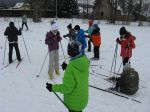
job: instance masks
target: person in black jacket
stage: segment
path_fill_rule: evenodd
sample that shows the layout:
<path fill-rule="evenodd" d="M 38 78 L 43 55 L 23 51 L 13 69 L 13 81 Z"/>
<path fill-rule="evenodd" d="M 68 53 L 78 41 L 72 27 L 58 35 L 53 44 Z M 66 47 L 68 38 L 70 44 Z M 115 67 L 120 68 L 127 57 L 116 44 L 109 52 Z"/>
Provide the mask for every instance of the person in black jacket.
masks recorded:
<path fill-rule="evenodd" d="M 72 26 L 71 22 L 67 27 L 67 28 L 69 32 L 68 34 L 62 36 L 65 37 L 63 38 L 69 37 L 69 40 L 72 41 L 72 40 L 76 40 L 76 35 L 75 31 L 72 27 Z"/>
<path fill-rule="evenodd" d="M 21 29 L 20 27 L 19 30 L 15 27 L 14 22 L 10 22 L 8 27 L 6 29 L 4 33 L 5 36 L 7 36 L 9 43 L 9 63 L 12 63 L 12 59 L 13 47 L 15 48 L 16 52 L 17 60 L 20 61 L 21 61 L 20 50 L 19 52 L 18 43 L 18 37 L 17 36 L 22 34 Z"/>

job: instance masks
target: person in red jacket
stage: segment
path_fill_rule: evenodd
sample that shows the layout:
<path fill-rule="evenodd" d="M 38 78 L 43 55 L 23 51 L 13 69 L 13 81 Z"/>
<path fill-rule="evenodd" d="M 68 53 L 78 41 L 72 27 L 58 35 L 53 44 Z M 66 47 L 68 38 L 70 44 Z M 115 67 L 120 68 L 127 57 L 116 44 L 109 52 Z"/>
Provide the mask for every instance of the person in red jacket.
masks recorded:
<path fill-rule="evenodd" d="M 132 56 L 132 49 L 136 47 L 135 46 L 134 40 L 136 39 L 135 36 L 134 36 L 129 32 L 127 31 L 125 27 L 121 27 L 119 32 L 120 34 L 120 39 L 118 38 L 117 37 L 116 42 L 120 44 L 121 46 L 121 51 L 120 56 L 122 57 L 123 61 L 123 67 L 125 67 L 126 63 L 129 63 L 129 60 Z"/>

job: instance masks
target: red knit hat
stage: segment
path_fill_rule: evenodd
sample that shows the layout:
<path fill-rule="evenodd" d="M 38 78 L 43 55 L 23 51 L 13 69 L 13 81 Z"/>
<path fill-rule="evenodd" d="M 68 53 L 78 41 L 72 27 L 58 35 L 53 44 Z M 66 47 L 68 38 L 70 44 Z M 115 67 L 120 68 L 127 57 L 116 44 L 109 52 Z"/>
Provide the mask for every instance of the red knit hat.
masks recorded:
<path fill-rule="evenodd" d="M 92 26 L 94 21 L 93 20 L 89 20 L 88 22 L 89 26 Z"/>

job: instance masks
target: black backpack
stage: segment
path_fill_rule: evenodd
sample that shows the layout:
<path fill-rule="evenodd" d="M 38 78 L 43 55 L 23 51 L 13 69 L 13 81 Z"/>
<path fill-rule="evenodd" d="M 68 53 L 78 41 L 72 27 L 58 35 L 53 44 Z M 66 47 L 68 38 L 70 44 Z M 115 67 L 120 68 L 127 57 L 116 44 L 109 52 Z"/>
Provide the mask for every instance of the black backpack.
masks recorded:
<path fill-rule="evenodd" d="M 138 72 L 136 72 L 133 68 L 129 68 L 131 69 L 128 69 L 124 71 L 123 72 L 121 75 L 121 79 L 120 92 L 124 93 L 128 95 L 130 95 L 134 94 L 138 91 L 139 87 L 139 76 Z"/>

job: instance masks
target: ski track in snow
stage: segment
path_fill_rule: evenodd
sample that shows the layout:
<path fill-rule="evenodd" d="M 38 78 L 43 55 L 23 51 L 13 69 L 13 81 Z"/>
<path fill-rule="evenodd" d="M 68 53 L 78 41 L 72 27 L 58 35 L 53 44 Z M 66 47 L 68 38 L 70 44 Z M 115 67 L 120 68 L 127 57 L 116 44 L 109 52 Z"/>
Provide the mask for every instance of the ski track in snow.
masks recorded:
<path fill-rule="evenodd" d="M 23 37 L 26 43 L 29 54 L 31 60 L 31 64 L 29 61 L 23 41 L 22 36 L 19 36 L 19 47 L 21 55 L 25 57 L 17 69 L 16 66 L 18 62 L 16 61 L 3 70 L 0 70 L 0 111 L 3 112 L 68 112 L 64 105 L 60 102 L 54 94 L 47 91 L 46 86 L 46 82 L 54 83 L 62 83 L 63 73 L 65 72 L 61 69 L 61 65 L 64 60 L 64 57 L 60 46 L 59 50 L 60 58 L 59 62 L 60 64 L 60 76 L 55 76 L 54 80 L 50 82 L 48 75 L 48 65 L 49 57 L 47 58 L 41 73 L 37 79 L 37 76 L 40 70 L 48 49 L 47 45 L 45 45 L 45 38 L 46 32 L 50 30 L 50 19 L 42 19 L 42 23 L 35 23 L 28 21 L 29 31 L 23 31 Z M 142 102 L 141 104 L 136 103 L 130 100 L 124 99 L 111 94 L 100 91 L 89 87 L 89 103 L 83 112 L 149 112 L 150 96 L 150 86 L 149 88 L 150 80 L 150 73 L 149 69 L 150 63 L 150 52 L 148 52 L 150 47 L 149 43 L 150 39 L 149 37 L 150 27 L 125 26 L 132 34 L 136 36 L 136 47 L 133 51 L 133 57 L 131 60 L 131 65 L 139 72 L 140 78 L 140 90 L 134 95 L 128 97 L 131 98 L 136 99 Z M 117 25 L 99 24 L 101 31 L 102 40 L 102 44 L 100 50 L 100 61 L 91 61 L 91 65 L 102 65 L 100 66 L 90 66 L 90 72 L 94 70 L 98 73 L 110 76 L 110 69 L 113 57 L 114 50 L 116 45 L 115 41 L 119 34 L 119 30 L 122 25 Z M 14 20 L 13 18 L 9 18 L 8 21 L 4 21 L 4 18 L 0 18 L 0 48 L 0 69 L 5 65 L 2 65 L 3 59 L 3 54 L 5 39 L 4 33 L 5 29 L 8 25 L 10 20 Z M 105 77 L 89 74 L 89 84 L 93 85 L 100 88 L 106 89 L 113 86 L 112 84 L 104 80 Z M 69 32 L 67 30 L 67 24 L 72 23 L 72 19 L 58 19 L 59 28 L 61 36 Z M 88 24 L 82 22 L 82 20 L 77 19 L 73 19 L 73 25 L 80 24 L 81 28 L 86 29 L 88 28 Z M 65 57 L 69 63 L 69 59 L 67 53 L 67 48 L 66 48 L 68 41 L 63 38 L 62 43 L 63 49 L 65 52 Z M 116 71 L 119 67 L 121 62 L 121 57 L 119 56 L 120 50 L 120 46 L 118 46 L 117 61 Z M 5 59 L 5 64 L 9 63 L 8 62 L 8 43 L 7 43 Z M 15 19 L 15 25 L 20 28 L 21 24 L 21 21 L 19 18 L 19 23 Z M 85 52 L 89 58 L 93 57 L 93 52 Z M 15 50 L 13 52 L 13 59 L 16 59 Z M 59 96 L 63 99 L 62 94 L 58 93 Z"/>

